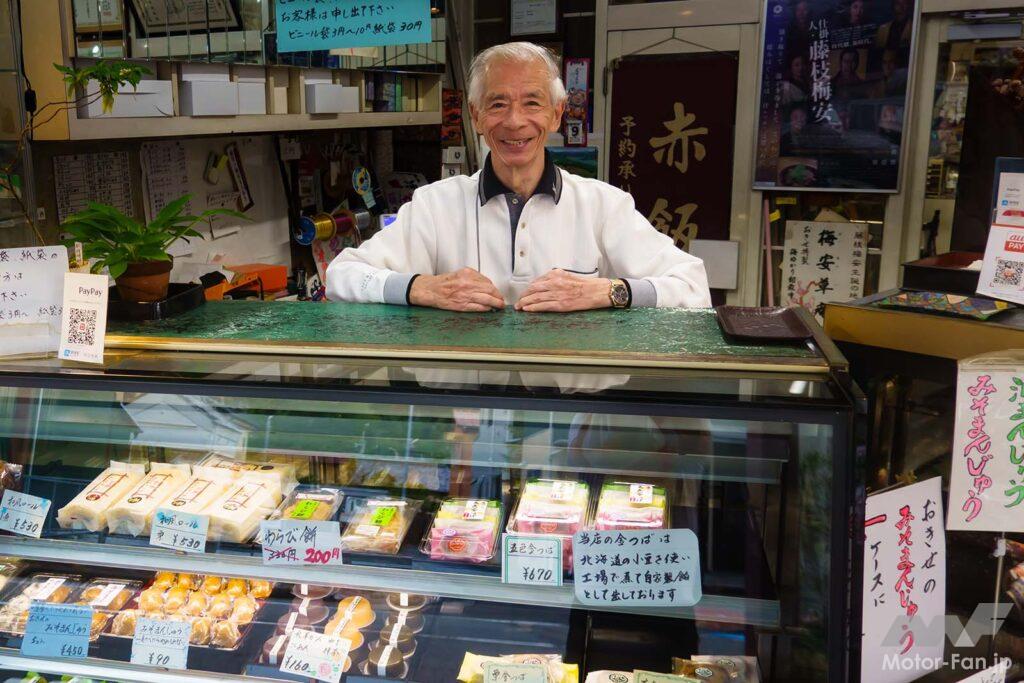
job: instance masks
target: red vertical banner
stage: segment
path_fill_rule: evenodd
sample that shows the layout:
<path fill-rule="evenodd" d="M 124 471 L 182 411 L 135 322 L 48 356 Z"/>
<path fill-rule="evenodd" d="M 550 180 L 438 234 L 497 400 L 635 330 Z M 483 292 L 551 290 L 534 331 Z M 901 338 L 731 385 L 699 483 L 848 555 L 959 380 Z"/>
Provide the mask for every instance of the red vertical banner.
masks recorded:
<path fill-rule="evenodd" d="M 587 146 L 589 95 L 588 84 L 591 59 L 587 58 L 565 58 L 564 79 L 567 95 L 567 102 L 564 116 L 563 133 L 566 146 Z"/>
<path fill-rule="evenodd" d="M 613 73 L 608 181 L 633 195 L 637 208 L 657 229 L 673 238 L 679 248 L 686 250 L 693 239 L 728 240 L 729 234 L 737 78 L 737 58 L 716 54 L 623 58 Z"/>

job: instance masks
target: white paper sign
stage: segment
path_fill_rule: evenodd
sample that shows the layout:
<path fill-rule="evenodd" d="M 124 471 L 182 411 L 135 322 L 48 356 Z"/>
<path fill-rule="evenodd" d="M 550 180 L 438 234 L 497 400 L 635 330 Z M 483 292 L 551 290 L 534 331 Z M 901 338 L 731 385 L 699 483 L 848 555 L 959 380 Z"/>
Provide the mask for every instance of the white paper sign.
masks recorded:
<path fill-rule="evenodd" d="M 0 355 L 10 355 L 54 352 L 58 350 L 64 283 L 64 276 L 68 271 L 68 256 L 66 246 L 0 249 Z"/>
<path fill-rule="evenodd" d="M 574 588 L 577 600 L 586 605 L 656 606 L 693 606 L 702 599 L 699 547 L 696 535 L 689 529 L 660 530 L 594 531 L 577 532 L 573 539 Z"/>
<path fill-rule="evenodd" d="M 1008 671 L 1012 664 L 1012 660 L 1008 658 L 998 664 L 961 680 L 960 683 L 1004 683 Z"/>
<path fill-rule="evenodd" d="M 1017 303 L 1024 303 L 1024 228 L 1003 227 L 994 225 L 990 228 L 977 289 L 978 293 Z"/>
<path fill-rule="evenodd" d="M 351 641 L 335 636 L 330 636 L 302 629 L 292 629 L 280 670 L 285 673 L 296 674 L 313 678 L 330 683 L 338 683 L 341 677 L 346 659 L 351 646 Z"/>
<path fill-rule="evenodd" d="M 1024 531 L 1024 408 L 1024 367 L 996 366 L 987 368 L 983 365 L 962 363 L 958 372 L 948 520 L 946 528 L 958 530 L 997 531 Z"/>
<path fill-rule="evenodd" d="M 63 360 L 67 360 L 96 363 L 103 363 L 108 293 L 108 276 L 82 273 L 66 273 L 64 278 L 63 306 L 60 341 L 58 357 Z"/>
<path fill-rule="evenodd" d="M 489 683 L 549 683 L 547 668 L 541 664 L 525 664 L 490 661 L 486 663 L 483 680 Z"/>
<path fill-rule="evenodd" d="M 940 476 L 925 481 L 868 497 L 866 502 L 863 586 L 863 622 L 861 679 L 873 683 L 906 683 L 932 672 L 935 661 L 943 662 L 945 635 L 946 560 Z"/>
<path fill-rule="evenodd" d="M 260 522 L 260 538 L 263 554 L 263 563 L 269 565 L 342 565 L 342 557 L 339 521 L 274 520 Z"/>
<path fill-rule="evenodd" d="M 155 513 L 151 530 L 150 545 L 195 553 L 204 553 L 205 549 L 209 523 L 209 517 L 205 515 L 192 514 L 165 508 L 158 508 Z"/>
<path fill-rule="evenodd" d="M 863 295 L 868 238 L 867 224 L 833 222 L 786 221 L 781 290 L 783 304 L 802 306 L 817 315 L 820 320 L 823 315 L 825 303 L 859 298 Z"/>
<path fill-rule="evenodd" d="M 51 504 L 51 500 L 18 492 L 9 489 L 4 491 L 0 504 L 0 529 L 17 534 L 39 538 L 45 524 L 45 520 Z"/>
<path fill-rule="evenodd" d="M 995 210 L 994 224 L 1006 226 L 1024 227 L 1024 174 L 1020 173 L 1004 172 L 999 174 L 999 185 Z"/>
<path fill-rule="evenodd" d="M 511 0 L 511 36 L 546 34 L 554 33 L 557 29 L 556 0 Z"/>
<path fill-rule="evenodd" d="M 193 625 L 186 621 L 159 620 L 143 617 L 138 617 L 132 643 L 131 664 L 170 669 L 186 669 L 190 637 Z"/>
<path fill-rule="evenodd" d="M 502 554 L 502 583 L 544 586 L 561 586 L 563 582 L 562 537 L 510 534 L 506 533 L 503 537 Z"/>

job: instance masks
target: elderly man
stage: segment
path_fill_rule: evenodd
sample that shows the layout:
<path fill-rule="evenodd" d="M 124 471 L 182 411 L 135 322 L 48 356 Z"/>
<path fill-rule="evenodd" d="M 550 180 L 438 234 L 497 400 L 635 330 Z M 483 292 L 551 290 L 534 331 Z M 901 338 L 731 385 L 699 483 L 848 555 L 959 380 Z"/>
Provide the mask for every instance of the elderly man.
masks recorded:
<path fill-rule="evenodd" d="M 554 165 L 544 149 L 547 135 L 558 130 L 567 96 L 555 61 L 548 51 L 534 44 L 519 42 L 492 47 L 477 55 L 471 67 L 469 90 L 470 108 L 475 126 L 492 150 L 479 174 L 446 179 L 416 190 L 411 201 L 402 207 L 395 222 L 358 248 L 344 250 L 330 265 L 326 274 L 328 296 L 333 300 L 419 305 L 458 311 L 486 311 L 512 305 L 523 311 L 572 311 L 611 307 L 707 307 L 711 303 L 703 261 L 677 249 L 671 239 L 655 230 L 635 208 L 631 195 L 607 184 L 569 174 Z"/>

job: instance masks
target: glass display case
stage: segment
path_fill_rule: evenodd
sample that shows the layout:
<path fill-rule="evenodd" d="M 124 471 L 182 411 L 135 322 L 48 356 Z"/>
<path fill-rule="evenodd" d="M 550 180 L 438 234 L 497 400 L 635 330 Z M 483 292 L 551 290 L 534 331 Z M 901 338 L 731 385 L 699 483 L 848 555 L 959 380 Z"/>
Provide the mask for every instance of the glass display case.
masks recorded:
<path fill-rule="evenodd" d="M 269 679 L 310 680 L 281 672 L 283 653 L 298 630 L 344 636 L 352 646 L 344 663 L 347 680 L 480 681 L 491 658 L 541 663 L 551 681 L 631 681 L 597 671 L 686 671 L 694 680 L 846 681 L 850 571 L 855 553 L 848 531 L 856 507 L 853 470 L 860 399 L 841 358 L 811 343 L 815 363 L 739 369 L 610 368 L 540 364 L 110 350 L 102 367 L 71 366 L 52 359 L 0 362 L 0 486 L 53 501 L 39 537 L 0 535 L 0 555 L 16 558 L 0 581 L 0 669 L 37 672 L 50 681 L 64 674 L 137 681 Z M 579 531 L 691 529 L 698 541 L 701 597 L 693 606 L 585 605 L 574 590 L 572 554 L 579 555 Z M 26 604 L 29 599 L 92 605 L 94 617 L 86 659 L 22 654 Z M 266 519 L 339 521 L 341 553 L 309 565 L 266 563 L 258 523 Z M 186 671 L 131 662 L 133 629 L 141 616 L 192 623 Z M 502 577 L 505 532 L 563 540 L 562 585 L 536 586 L 528 575 Z M 210 523 L 206 545 L 183 552 L 150 545 L 163 511 L 175 508 L 203 515 Z"/>

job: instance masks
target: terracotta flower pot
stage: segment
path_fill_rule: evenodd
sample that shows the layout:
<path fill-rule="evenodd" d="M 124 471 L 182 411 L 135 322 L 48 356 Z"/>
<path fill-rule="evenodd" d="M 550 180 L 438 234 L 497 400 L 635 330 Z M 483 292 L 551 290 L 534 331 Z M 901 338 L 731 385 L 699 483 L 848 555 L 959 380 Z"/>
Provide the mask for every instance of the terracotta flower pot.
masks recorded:
<path fill-rule="evenodd" d="M 166 298 L 173 261 L 148 261 L 128 264 L 126 271 L 119 277 L 114 280 L 120 297 L 122 301 L 143 302 L 159 301 Z"/>

